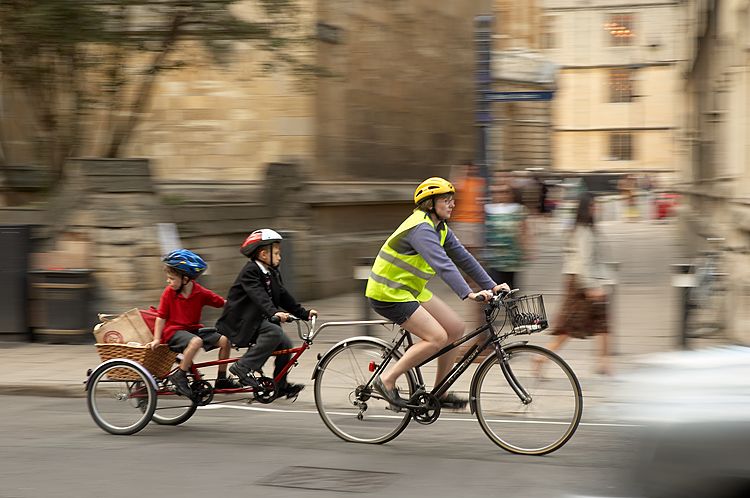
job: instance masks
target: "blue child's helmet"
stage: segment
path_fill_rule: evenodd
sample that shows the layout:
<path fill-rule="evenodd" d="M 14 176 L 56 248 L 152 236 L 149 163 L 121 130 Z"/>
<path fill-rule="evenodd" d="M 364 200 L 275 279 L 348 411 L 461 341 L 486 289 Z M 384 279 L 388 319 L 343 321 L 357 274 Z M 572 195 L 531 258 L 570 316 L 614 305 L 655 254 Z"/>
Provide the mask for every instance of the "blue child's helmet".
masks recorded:
<path fill-rule="evenodd" d="M 194 279 L 203 274 L 207 268 L 207 263 L 198 255 L 186 249 L 178 249 L 173 251 L 163 258 L 165 265 L 192 279 Z"/>

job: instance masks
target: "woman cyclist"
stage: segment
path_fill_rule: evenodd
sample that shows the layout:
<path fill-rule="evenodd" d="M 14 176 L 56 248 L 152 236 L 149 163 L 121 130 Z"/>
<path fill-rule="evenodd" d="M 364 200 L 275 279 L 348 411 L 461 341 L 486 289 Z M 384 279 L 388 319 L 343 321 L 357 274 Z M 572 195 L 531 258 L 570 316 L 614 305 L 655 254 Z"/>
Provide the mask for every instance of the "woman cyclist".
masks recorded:
<path fill-rule="evenodd" d="M 508 286 L 494 282 L 448 227 L 446 223 L 455 205 L 454 199 L 455 187 L 444 178 L 432 177 L 421 183 L 414 193 L 415 210 L 386 241 L 377 255 L 367 283 L 366 293 L 373 310 L 422 339 L 408 349 L 400 360 L 374 380 L 373 387 L 389 402 L 399 409 L 406 405 L 406 400 L 400 397 L 395 385 L 400 376 L 464 334 L 465 325 L 461 318 L 441 300 L 426 288 L 427 282 L 436 274 L 462 299 L 490 299 L 493 292 L 508 290 Z M 458 351 L 454 348 L 438 358 L 436 385 L 447 375 L 455 361 Z M 439 400 L 444 408 L 463 408 L 468 400 L 449 392 Z M 474 293 L 457 268 L 470 276 L 483 290 Z"/>

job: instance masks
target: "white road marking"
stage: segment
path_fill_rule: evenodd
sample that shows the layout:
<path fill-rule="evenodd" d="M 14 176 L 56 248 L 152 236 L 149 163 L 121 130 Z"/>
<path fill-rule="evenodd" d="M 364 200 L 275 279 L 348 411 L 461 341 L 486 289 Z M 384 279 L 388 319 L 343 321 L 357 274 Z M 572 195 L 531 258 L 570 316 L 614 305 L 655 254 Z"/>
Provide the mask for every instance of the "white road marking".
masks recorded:
<path fill-rule="evenodd" d="M 198 409 L 203 410 L 230 409 L 253 411 L 276 413 L 303 414 L 310 414 L 319 415 L 316 410 L 305 410 L 285 409 L 255 406 L 249 406 L 225 404 L 219 404 L 215 405 L 208 405 Z M 600 427 L 640 427 L 635 424 L 613 423 L 580 422 L 579 426 Z M 563 422 L 540 421 L 530 420 L 492 420 L 496 422 L 509 422 L 521 424 L 551 424 L 568 425 Z M 440 420 L 456 422 L 477 422 L 476 418 L 445 417 L 441 415 Z M 404 415 L 370 415 L 371 417 L 401 419 Z M 354 414 L 350 412 L 331 412 L 332 415 L 341 415 Z"/>

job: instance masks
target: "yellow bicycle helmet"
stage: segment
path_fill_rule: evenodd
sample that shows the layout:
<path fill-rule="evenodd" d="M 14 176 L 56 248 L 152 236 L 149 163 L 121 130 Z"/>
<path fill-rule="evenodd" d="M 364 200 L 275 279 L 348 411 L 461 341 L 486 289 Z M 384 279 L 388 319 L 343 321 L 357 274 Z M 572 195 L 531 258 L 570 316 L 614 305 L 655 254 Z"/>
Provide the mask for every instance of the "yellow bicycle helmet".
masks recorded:
<path fill-rule="evenodd" d="M 422 182 L 415 191 L 414 196 L 414 200 L 415 204 L 419 204 L 422 201 L 433 196 L 437 195 L 450 193 L 455 194 L 456 191 L 453 185 L 448 181 L 439 177 L 431 177 Z"/>

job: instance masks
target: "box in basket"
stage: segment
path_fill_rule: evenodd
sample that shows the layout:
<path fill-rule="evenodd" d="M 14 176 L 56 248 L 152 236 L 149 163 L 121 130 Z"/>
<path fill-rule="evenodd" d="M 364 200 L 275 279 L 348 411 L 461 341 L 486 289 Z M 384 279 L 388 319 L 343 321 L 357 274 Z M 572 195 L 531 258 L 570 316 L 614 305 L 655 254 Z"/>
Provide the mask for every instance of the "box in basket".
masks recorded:
<path fill-rule="evenodd" d="M 153 340 L 153 335 L 152 331 L 145 321 L 141 311 L 136 308 L 134 308 L 120 315 L 99 315 L 99 319 L 103 322 L 96 325 L 93 331 L 97 343 L 113 343 L 126 344 L 132 342 L 136 342 L 140 344 L 145 344 Z"/>

